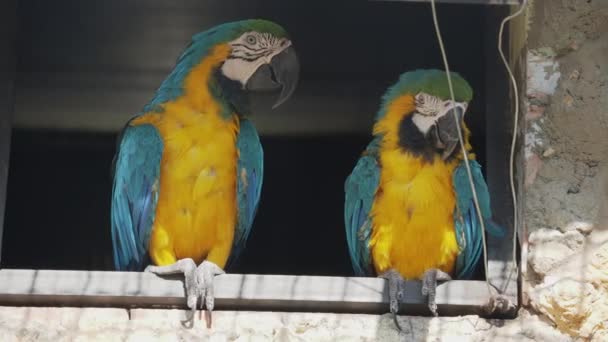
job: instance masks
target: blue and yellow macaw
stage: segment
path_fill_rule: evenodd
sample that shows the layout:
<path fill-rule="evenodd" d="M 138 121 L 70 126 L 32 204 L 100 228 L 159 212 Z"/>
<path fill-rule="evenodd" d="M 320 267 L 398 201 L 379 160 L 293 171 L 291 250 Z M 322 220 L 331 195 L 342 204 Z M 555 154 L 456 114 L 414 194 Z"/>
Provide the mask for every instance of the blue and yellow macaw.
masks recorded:
<path fill-rule="evenodd" d="M 468 83 L 457 73 L 451 73 L 456 103 L 451 100 L 446 73 L 439 70 L 418 70 L 402 74 L 398 82 L 387 91 L 375 120 L 373 139 L 361 156 L 345 184 L 345 221 L 348 247 L 355 273 L 361 276 L 379 275 L 389 280 L 390 310 L 394 315 L 398 311 L 403 279 L 419 279 L 423 281 L 422 294 L 428 297 L 429 310 L 436 316 L 435 291 L 437 280 L 468 279 L 472 277 L 483 251 L 480 223 L 473 201 L 473 197 L 458 138 L 456 114 L 464 131 L 463 137 L 486 230 L 498 236 L 502 234 L 501 228 L 492 223 L 489 192 L 481 171 L 469 144 L 469 132 L 464 123 L 463 117 L 473 93 Z"/>
<path fill-rule="evenodd" d="M 297 56 L 286 31 L 275 23 L 263 20 L 246 20 L 223 24 L 193 36 L 192 41 L 179 58 L 175 67 L 140 114 L 130 120 L 122 132 L 114 162 L 114 178 L 111 209 L 111 228 L 116 270 L 140 271 L 153 262 L 146 270 L 159 274 L 184 273 L 188 306 L 195 311 L 199 297 L 205 302 L 209 316 L 213 308 L 213 277 L 222 273 L 225 266 L 237 258 L 249 236 L 260 197 L 263 175 L 263 152 L 257 132 L 252 123 L 245 118 L 249 113 L 247 93 L 256 90 L 282 90 L 273 109 L 289 98 L 297 85 L 299 69 Z"/>

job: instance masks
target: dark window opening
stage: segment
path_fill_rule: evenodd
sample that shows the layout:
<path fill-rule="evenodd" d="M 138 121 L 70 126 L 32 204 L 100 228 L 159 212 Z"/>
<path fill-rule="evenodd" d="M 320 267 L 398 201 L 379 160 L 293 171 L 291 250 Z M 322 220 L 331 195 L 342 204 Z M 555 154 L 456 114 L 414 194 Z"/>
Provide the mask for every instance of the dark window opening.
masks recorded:
<path fill-rule="evenodd" d="M 21 14 L 15 127 L 13 131 L 1 265 L 5 268 L 112 270 L 109 216 L 111 183 L 109 166 L 115 150 L 116 129 L 149 100 L 192 34 L 224 21 L 258 17 L 274 20 L 290 31 L 302 65 L 300 84 L 291 102 L 275 111 L 252 117 L 262 136 L 265 153 L 265 176 L 261 203 L 248 246 L 234 272 L 270 274 L 352 275 L 345 239 L 343 216 L 343 184 L 370 138 L 372 121 L 384 92 L 405 71 L 421 68 L 443 68 L 432 22 L 428 3 L 335 2 L 227 1 L 211 5 L 181 1 L 153 5 L 115 0 L 95 3 L 65 1 L 45 2 L 26 0 L 20 3 Z M 503 103 L 505 99 L 488 98 L 488 89 L 507 79 L 488 77 L 487 44 L 495 45 L 494 29 L 488 30 L 487 14 L 497 8 L 439 4 L 438 9 L 451 69 L 462 74 L 476 91 L 465 121 L 472 132 L 472 143 L 479 160 L 486 171 L 486 126 L 512 120 L 486 111 L 491 100 Z M 508 178 L 500 181 L 500 198 L 507 198 Z M 511 129 L 505 129 L 497 139 L 508 142 Z M 508 154 L 490 160 L 504 165 Z M 502 225 L 511 220 L 506 215 L 497 219 Z"/>

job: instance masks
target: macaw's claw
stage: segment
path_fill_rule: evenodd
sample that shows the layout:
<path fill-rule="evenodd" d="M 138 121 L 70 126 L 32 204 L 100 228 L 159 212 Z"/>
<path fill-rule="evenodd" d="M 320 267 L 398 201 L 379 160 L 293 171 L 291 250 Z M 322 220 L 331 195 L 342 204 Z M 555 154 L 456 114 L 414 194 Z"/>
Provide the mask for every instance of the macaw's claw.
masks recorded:
<path fill-rule="evenodd" d="M 422 279 L 422 289 L 421 291 L 423 296 L 427 296 L 427 300 L 428 306 L 433 316 L 438 316 L 436 300 L 435 299 L 436 295 L 437 281 L 446 281 L 451 280 L 450 275 L 440 270 L 436 269 L 430 269 L 425 272 Z"/>
<path fill-rule="evenodd" d="M 400 304 L 404 296 L 405 281 L 398 271 L 394 269 L 392 269 L 384 273 L 379 276 L 381 278 L 387 279 L 389 283 L 389 291 L 390 311 L 393 316 L 394 321 L 399 331 L 404 331 L 398 321 L 397 315 L 398 313 Z"/>
<path fill-rule="evenodd" d="M 209 261 L 204 261 L 197 267 L 191 258 L 182 259 L 171 265 L 163 266 L 148 266 L 145 271 L 154 273 L 160 275 L 165 275 L 183 273 L 185 277 L 185 285 L 187 300 L 187 305 L 190 309 L 192 313 L 191 317 L 187 321 L 193 321 L 199 298 L 201 299 L 201 306 L 204 304 L 207 311 L 205 315 L 207 327 L 210 328 L 212 323 L 212 313 L 214 306 L 214 286 L 213 281 L 215 276 L 225 273 L 219 266 Z"/>

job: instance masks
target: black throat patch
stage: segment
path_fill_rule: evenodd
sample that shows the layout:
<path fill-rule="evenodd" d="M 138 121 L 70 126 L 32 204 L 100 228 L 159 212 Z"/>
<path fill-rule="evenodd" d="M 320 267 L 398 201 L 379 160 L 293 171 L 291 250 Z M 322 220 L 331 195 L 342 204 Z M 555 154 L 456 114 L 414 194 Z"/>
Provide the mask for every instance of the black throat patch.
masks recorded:
<path fill-rule="evenodd" d="M 243 88 L 240 82 L 232 80 L 223 75 L 219 66 L 214 72 L 214 78 L 216 82 L 216 86 L 211 86 L 211 90 L 214 96 L 224 100 L 229 106 L 233 108 L 236 113 L 242 116 L 246 116 L 250 114 L 250 107 L 248 95 Z"/>
<path fill-rule="evenodd" d="M 434 159 L 434 155 L 436 151 L 428 137 L 423 135 L 413 121 L 413 115 L 410 114 L 403 117 L 403 118 L 399 124 L 398 132 L 399 142 L 399 147 L 404 151 L 409 152 L 417 156 L 422 157 L 428 162 L 432 162 Z"/>

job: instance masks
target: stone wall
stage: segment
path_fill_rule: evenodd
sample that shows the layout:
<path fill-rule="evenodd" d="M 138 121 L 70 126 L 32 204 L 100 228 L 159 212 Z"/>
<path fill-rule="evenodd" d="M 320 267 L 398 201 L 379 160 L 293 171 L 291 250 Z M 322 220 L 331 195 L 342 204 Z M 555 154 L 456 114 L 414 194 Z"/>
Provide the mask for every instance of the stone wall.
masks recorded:
<path fill-rule="evenodd" d="M 528 272 L 525 276 L 525 291 L 530 309 L 553 322 L 559 330 L 581 340 L 608 341 L 608 211 L 601 204 L 606 204 L 606 158 L 608 150 L 608 0 L 583 1 L 571 0 L 535 0 L 532 7 L 528 47 L 528 64 L 526 158 L 526 223 L 529 236 Z"/>
<path fill-rule="evenodd" d="M 186 316 L 183 310 L 124 309 L 104 308 L 23 308 L 1 307 L 0 312 L 0 341 L 6 342 L 21 341 L 47 341 L 51 342 L 74 341 L 218 341 L 275 341 L 279 342 L 324 341 L 461 341 L 497 342 L 518 341 L 550 341 L 555 342 L 570 341 L 568 337 L 554 330 L 540 319 L 523 312 L 516 321 L 483 320 L 476 316 L 431 318 L 417 317 L 399 317 L 400 323 L 404 328 L 404 332 L 398 332 L 391 316 L 306 313 L 239 312 L 215 312 L 213 318 L 213 329 L 207 329 L 203 321 L 197 318 L 192 328 L 184 327 L 181 322 Z"/>

